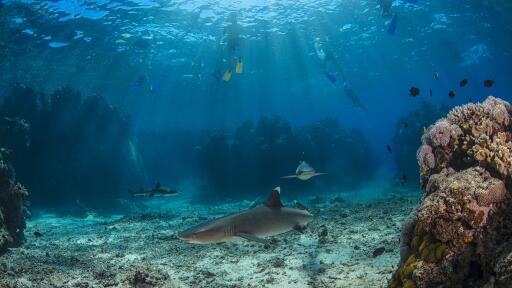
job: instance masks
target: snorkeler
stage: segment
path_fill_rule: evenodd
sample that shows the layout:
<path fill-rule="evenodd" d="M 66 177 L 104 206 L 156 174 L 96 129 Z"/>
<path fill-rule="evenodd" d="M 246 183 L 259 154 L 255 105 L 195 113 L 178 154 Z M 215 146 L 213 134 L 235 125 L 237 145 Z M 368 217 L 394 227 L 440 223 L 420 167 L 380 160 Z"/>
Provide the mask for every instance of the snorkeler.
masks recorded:
<path fill-rule="evenodd" d="M 349 86 L 347 81 L 345 79 L 343 86 L 345 94 L 348 98 L 350 98 L 354 107 L 359 108 L 365 112 L 367 115 L 368 113 L 367 109 L 364 105 L 359 99 L 356 94 L 350 86 Z"/>
<path fill-rule="evenodd" d="M 237 17 L 236 13 L 232 13 L 230 17 L 229 24 L 225 28 L 223 35 L 222 42 L 226 45 L 227 69 L 222 76 L 222 80 L 230 82 L 233 70 L 233 65 L 235 68 L 235 72 L 238 74 L 242 74 L 244 65 L 242 57 L 242 39 L 240 35 L 242 28 L 240 24 L 238 24 Z M 236 61 L 236 65 L 232 64 Z"/>
<path fill-rule="evenodd" d="M 327 49 L 318 36 L 315 40 L 315 50 L 318 57 L 322 63 L 322 72 L 331 83 L 336 83 L 337 79 L 335 73 L 337 72 L 342 78 L 345 83 L 345 76 L 340 64 L 337 61 L 334 55 L 330 49 Z M 332 68 L 335 70 L 334 73 L 331 72 Z"/>

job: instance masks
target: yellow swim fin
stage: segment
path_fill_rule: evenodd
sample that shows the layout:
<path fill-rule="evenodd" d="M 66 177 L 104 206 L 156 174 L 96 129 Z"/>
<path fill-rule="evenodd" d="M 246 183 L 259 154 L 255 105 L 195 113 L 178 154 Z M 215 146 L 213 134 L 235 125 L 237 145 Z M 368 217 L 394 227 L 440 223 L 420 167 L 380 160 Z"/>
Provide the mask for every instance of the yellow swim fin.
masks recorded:
<path fill-rule="evenodd" d="M 232 75 L 232 71 L 231 70 L 227 70 L 224 74 L 222 78 L 224 82 L 225 81 L 230 81 Z"/>
<path fill-rule="evenodd" d="M 241 58 L 239 58 L 236 65 L 236 73 L 238 74 L 242 74 L 243 72 L 244 64 Z"/>

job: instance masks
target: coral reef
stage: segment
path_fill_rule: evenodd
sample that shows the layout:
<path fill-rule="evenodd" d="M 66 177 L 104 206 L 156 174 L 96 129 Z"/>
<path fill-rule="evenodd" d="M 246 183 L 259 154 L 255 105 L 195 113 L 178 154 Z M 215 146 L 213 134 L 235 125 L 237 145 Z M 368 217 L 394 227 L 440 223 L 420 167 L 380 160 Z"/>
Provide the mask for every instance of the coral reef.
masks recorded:
<path fill-rule="evenodd" d="M 444 116 L 449 110 L 448 106 L 444 105 L 435 105 L 428 102 L 424 101 L 419 108 L 404 116 L 399 119 L 396 125 L 393 140 L 393 145 L 394 149 L 393 153 L 397 167 L 398 173 L 407 175 L 408 180 L 406 184 L 417 187 L 420 180 L 418 173 L 419 169 L 418 163 L 415 159 L 417 149 L 421 144 L 421 138 L 424 128 L 432 124 L 438 119 Z M 423 161 L 422 165 L 429 166 L 435 165 L 431 149 L 427 148 L 421 152 L 421 157 L 417 157 Z"/>
<path fill-rule="evenodd" d="M 512 272 L 507 265 L 511 265 L 512 251 L 509 243 L 512 239 L 512 212 L 511 187 L 510 150 L 512 146 L 512 130 L 510 118 L 512 107 L 506 102 L 490 96 L 484 103 L 470 104 L 455 108 L 444 118 L 432 125 L 422 139 L 422 145 L 416 154 L 420 168 L 422 186 L 425 190 L 425 195 L 421 204 L 416 211 L 417 218 L 412 218 L 404 224 L 401 242 L 401 264 L 389 283 L 389 287 L 489 287 L 512 287 Z"/>
<path fill-rule="evenodd" d="M 8 153 L 5 149 L 0 149 L 0 254 L 4 253 L 8 247 L 20 244 L 23 239 L 23 232 L 25 228 L 25 218 L 26 216 L 25 199 L 28 193 L 24 187 L 15 180 L 15 176 L 12 168 L 7 161 Z"/>
<path fill-rule="evenodd" d="M 17 83 L 0 106 L 0 132 L 4 135 L 14 136 L 10 143 L 2 143 L 13 151 L 12 164 L 16 170 L 18 179 L 31 191 L 31 201 L 36 206 L 53 206 L 74 203 L 79 199 L 91 207 L 101 205 L 108 206 L 130 186 L 140 183 L 141 175 L 134 156 L 134 147 L 131 142 L 132 134 L 130 120 L 125 114 L 108 104 L 102 96 L 82 97 L 80 93 L 68 87 L 58 89 L 48 96 L 42 94 L 38 96 L 33 90 Z"/>
<path fill-rule="evenodd" d="M 336 119 L 326 119 L 310 126 L 293 129 L 289 122 L 278 117 L 263 117 L 255 124 L 248 121 L 237 128 L 233 136 L 218 134 L 212 135 L 199 151 L 199 157 L 200 165 L 207 180 L 207 187 L 212 191 L 208 195 L 215 198 L 232 197 L 242 197 L 246 194 L 258 194 L 267 187 L 273 185 L 283 176 L 293 174 L 300 160 L 306 160 L 319 171 L 324 171 L 329 174 L 307 182 L 287 181 L 289 185 L 296 191 L 303 192 L 311 191 L 321 185 L 328 189 L 339 189 L 354 187 L 372 175 L 375 170 L 375 159 L 365 137 L 359 131 L 344 129 Z"/>

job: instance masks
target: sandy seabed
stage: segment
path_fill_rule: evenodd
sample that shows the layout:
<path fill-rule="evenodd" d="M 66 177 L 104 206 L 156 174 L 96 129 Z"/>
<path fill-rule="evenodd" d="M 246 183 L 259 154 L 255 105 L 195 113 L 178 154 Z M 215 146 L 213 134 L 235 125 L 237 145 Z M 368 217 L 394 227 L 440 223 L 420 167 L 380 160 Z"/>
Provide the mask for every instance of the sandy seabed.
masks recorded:
<path fill-rule="evenodd" d="M 178 232 L 207 220 L 245 209 L 251 205 L 252 201 L 238 201 L 212 205 L 192 204 L 186 199 L 174 198 L 135 202 L 133 212 L 125 215 L 102 216 L 92 213 L 87 218 L 65 217 L 39 212 L 27 223 L 26 242 L 22 247 L 13 249 L 0 258 L 0 287 L 77 287 L 81 288 L 98 287 L 292 287 L 385 287 L 399 260 L 399 238 L 402 222 L 419 202 L 421 195 L 420 191 L 380 183 L 358 190 L 304 199 L 300 199 L 316 217 L 303 234 L 294 231 L 269 238 L 271 245 L 264 245 L 243 240 L 229 243 L 206 245 L 194 245 L 179 240 L 176 236 Z M 373 250 L 384 246 L 385 252 L 380 256 L 373 258 Z M 38 237 L 34 235 L 35 230 L 43 234 Z M 377 199 L 370 195 L 381 195 Z"/>

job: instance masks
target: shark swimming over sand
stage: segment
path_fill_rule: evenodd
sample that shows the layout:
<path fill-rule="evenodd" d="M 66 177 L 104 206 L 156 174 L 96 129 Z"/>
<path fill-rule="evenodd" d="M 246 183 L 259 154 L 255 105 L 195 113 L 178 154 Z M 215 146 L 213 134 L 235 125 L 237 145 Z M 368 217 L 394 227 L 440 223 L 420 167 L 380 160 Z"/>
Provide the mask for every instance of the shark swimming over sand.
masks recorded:
<path fill-rule="evenodd" d="M 296 174 L 295 175 L 285 176 L 281 178 L 297 178 L 301 180 L 308 180 L 313 177 L 326 174 L 327 173 L 317 173 L 314 168 L 304 161 L 301 161 L 299 165 L 296 170 Z"/>
<path fill-rule="evenodd" d="M 187 242 L 197 244 L 219 243 L 244 239 L 264 244 L 268 242 L 261 237 L 273 236 L 293 230 L 301 232 L 304 226 L 313 220 L 313 215 L 306 210 L 283 207 L 280 198 L 280 188 L 278 187 L 273 190 L 263 206 L 258 207 L 219 218 L 195 227 L 186 230 L 178 234 L 178 238 Z"/>
<path fill-rule="evenodd" d="M 179 192 L 170 189 L 165 187 L 162 187 L 160 183 L 156 181 L 155 187 L 151 189 L 145 190 L 142 188 L 140 188 L 139 192 L 132 192 L 132 196 L 135 197 L 164 197 L 175 196 L 179 195 Z"/>

